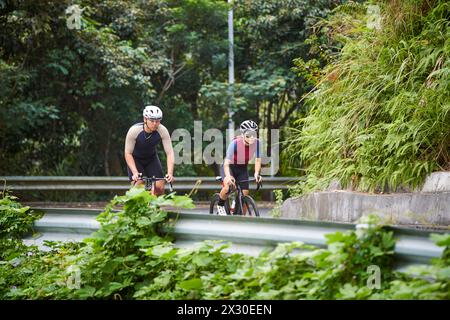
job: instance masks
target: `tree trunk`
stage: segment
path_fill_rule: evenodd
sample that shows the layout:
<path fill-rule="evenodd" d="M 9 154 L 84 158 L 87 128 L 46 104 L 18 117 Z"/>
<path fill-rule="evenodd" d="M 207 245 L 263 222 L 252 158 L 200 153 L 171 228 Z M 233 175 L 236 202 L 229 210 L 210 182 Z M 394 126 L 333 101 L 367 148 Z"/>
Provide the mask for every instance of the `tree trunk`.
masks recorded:
<path fill-rule="evenodd" d="M 105 172 L 106 176 L 110 176 L 109 159 L 110 150 L 111 132 L 111 127 L 109 127 L 108 130 L 107 134 L 107 138 L 105 146 L 104 159 L 104 164 Z"/>

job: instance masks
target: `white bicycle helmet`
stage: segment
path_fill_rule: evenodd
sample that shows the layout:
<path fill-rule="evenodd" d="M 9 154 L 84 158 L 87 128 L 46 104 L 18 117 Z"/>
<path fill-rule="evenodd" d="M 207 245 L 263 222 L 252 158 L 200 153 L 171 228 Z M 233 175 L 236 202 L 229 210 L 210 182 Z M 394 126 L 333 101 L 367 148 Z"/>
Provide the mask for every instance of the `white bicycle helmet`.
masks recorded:
<path fill-rule="evenodd" d="M 163 116 L 163 114 L 160 108 L 156 106 L 150 105 L 148 106 L 146 106 L 143 111 L 143 116 L 148 119 L 155 120 L 161 120 Z"/>
<path fill-rule="evenodd" d="M 243 133 L 247 132 L 248 131 L 256 131 L 258 130 L 258 126 L 255 121 L 249 120 L 245 120 L 245 121 L 241 123 L 240 127 L 240 131 Z"/>

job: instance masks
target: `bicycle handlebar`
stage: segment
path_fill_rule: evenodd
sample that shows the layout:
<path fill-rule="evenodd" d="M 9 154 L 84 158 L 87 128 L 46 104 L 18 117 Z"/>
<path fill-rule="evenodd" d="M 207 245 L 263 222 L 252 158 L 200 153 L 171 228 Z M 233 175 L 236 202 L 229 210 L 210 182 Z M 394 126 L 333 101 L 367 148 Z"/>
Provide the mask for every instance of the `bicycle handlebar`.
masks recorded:
<path fill-rule="evenodd" d="M 146 188 L 148 182 L 152 184 L 153 184 L 154 181 L 160 181 L 165 180 L 167 183 L 167 180 L 164 176 L 163 178 L 152 176 L 154 177 L 150 177 L 142 176 L 142 174 L 140 174 L 138 179 L 146 182 Z M 173 187 L 172 182 L 168 182 L 169 184 L 169 191 L 172 192 L 173 192 Z"/>
<path fill-rule="evenodd" d="M 247 180 L 235 181 L 238 183 L 249 182 L 253 182 L 257 180 L 254 178 L 252 178 Z M 257 181 L 257 186 L 256 191 L 258 191 L 262 186 L 262 181 L 258 182 Z M 218 181 L 223 181 L 222 177 L 221 176 L 217 176 L 216 179 Z"/>
<path fill-rule="evenodd" d="M 242 180 L 237 183 L 249 182 L 253 182 L 257 180 L 254 178 L 253 178 L 246 180 Z M 257 183 L 257 187 L 256 190 L 259 190 L 262 186 L 262 181 L 260 180 L 259 182 L 255 182 Z"/>

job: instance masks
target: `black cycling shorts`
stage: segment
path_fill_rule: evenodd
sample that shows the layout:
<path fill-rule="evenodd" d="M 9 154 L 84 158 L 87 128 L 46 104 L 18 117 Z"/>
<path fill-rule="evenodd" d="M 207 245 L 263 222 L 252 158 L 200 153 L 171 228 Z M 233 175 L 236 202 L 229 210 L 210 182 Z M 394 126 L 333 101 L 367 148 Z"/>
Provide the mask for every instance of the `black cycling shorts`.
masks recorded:
<path fill-rule="evenodd" d="M 249 178 L 249 174 L 247 165 L 243 164 L 229 164 L 231 176 L 232 175 L 235 179 L 238 184 L 241 181 L 248 180 Z M 248 181 L 240 183 L 241 188 L 244 190 L 249 190 L 249 182 Z M 225 176 L 223 165 L 221 167 L 221 174 L 223 180 Z"/>
<path fill-rule="evenodd" d="M 158 156 L 156 154 L 156 156 L 150 159 L 148 159 L 144 160 L 133 157 L 135 162 L 136 167 L 139 173 L 142 173 L 142 175 L 147 177 L 151 177 L 156 176 L 154 177 L 160 178 L 164 177 L 162 166 Z M 127 165 L 128 176 L 130 181 L 132 181 L 132 175 L 133 175 L 129 167 Z"/>

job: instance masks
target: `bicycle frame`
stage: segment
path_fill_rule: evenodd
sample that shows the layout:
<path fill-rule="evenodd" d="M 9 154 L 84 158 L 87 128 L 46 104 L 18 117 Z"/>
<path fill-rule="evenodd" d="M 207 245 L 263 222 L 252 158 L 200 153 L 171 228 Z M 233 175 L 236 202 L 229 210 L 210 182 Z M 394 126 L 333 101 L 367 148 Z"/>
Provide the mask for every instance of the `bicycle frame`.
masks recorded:
<path fill-rule="evenodd" d="M 237 199 L 236 204 L 239 204 L 239 211 L 240 209 L 239 215 L 243 215 L 243 202 L 242 200 L 244 195 L 241 187 L 240 184 L 246 182 L 252 182 L 257 180 L 255 179 L 247 179 L 249 180 L 245 180 L 239 181 L 240 182 L 235 181 L 236 187 L 234 190 L 230 190 L 228 193 L 228 195 L 230 195 L 236 192 L 237 192 Z M 262 185 L 262 183 L 260 182 L 258 183 L 257 184 L 257 191 Z"/>

